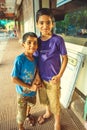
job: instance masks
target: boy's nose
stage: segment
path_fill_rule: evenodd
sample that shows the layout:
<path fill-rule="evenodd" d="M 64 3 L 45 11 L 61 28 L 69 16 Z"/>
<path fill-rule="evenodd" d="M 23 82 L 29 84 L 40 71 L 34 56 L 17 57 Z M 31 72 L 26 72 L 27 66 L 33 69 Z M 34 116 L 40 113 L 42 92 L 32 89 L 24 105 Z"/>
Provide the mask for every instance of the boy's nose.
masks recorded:
<path fill-rule="evenodd" d="M 34 47 L 34 43 L 32 41 L 31 47 Z"/>
<path fill-rule="evenodd" d="M 47 26 L 46 22 L 45 24 L 44 22 L 43 27 L 46 28 Z"/>

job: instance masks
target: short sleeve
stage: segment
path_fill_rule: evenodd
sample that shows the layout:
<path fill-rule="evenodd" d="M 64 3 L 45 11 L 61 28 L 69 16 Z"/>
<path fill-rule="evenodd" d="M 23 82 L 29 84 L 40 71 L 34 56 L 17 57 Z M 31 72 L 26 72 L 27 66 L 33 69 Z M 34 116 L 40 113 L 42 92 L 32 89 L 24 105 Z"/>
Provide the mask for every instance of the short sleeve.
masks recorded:
<path fill-rule="evenodd" d="M 60 50 L 60 54 L 62 55 L 66 55 L 67 53 L 67 51 L 64 40 L 61 36 L 60 39 L 60 43 L 59 44 L 60 48 L 59 46 Z"/>
<path fill-rule="evenodd" d="M 21 65 L 22 65 L 21 61 L 19 57 L 17 57 L 14 62 L 13 68 L 11 74 L 12 77 L 19 77 L 21 70 Z"/>

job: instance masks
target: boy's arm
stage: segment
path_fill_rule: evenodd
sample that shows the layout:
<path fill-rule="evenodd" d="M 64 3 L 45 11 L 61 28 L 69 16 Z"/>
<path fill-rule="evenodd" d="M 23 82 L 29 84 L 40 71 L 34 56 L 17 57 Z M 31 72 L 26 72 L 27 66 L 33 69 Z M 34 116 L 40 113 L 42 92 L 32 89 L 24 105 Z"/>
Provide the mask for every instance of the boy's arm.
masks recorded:
<path fill-rule="evenodd" d="M 64 72 L 68 62 L 68 56 L 67 55 L 63 55 L 62 58 L 62 62 L 61 66 L 60 71 L 56 76 L 53 76 L 52 81 L 56 82 L 55 83 L 59 80 L 60 80 L 60 79 L 62 76 Z"/>
<path fill-rule="evenodd" d="M 59 74 L 57 75 L 61 77 L 59 78 L 61 78 L 64 72 L 68 62 L 68 56 L 67 55 L 63 55 L 62 58 L 62 62 Z"/>
<path fill-rule="evenodd" d="M 32 88 L 32 86 L 28 84 L 23 82 L 23 81 L 16 77 L 11 77 L 12 82 L 19 85 L 24 87 L 27 88 L 28 88 L 32 91 L 36 91 L 37 89 L 35 85 L 34 84 Z"/>
<path fill-rule="evenodd" d="M 36 87 L 41 87 L 41 78 L 40 78 L 38 70 L 37 69 L 35 77 L 33 81 L 32 86 L 34 84 L 38 86 Z"/>

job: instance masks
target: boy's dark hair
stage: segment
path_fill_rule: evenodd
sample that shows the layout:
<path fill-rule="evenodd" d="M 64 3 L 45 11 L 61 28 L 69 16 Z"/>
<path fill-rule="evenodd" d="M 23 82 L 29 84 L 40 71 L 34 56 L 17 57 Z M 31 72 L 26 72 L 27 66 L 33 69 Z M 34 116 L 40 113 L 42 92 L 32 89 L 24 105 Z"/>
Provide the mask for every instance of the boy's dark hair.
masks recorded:
<path fill-rule="evenodd" d="M 53 14 L 50 8 L 41 8 L 43 9 L 39 9 L 36 13 L 36 22 L 38 22 L 39 17 L 43 15 L 47 15 L 51 17 L 53 23 L 55 20 Z"/>
<path fill-rule="evenodd" d="M 22 38 L 22 42 L 24 43 L 29 36 L 32 37 L 36 37 L 37 39 L 37 35 L 33 32 L 28 32 L 24 34 Z"/>

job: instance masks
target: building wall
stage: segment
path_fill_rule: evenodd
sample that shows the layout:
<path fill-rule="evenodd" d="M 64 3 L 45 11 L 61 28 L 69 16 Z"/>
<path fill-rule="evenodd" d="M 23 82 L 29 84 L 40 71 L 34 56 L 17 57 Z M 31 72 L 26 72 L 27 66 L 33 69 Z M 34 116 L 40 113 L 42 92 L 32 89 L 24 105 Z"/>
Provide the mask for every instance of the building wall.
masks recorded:
<path fill-rule="evenodd" d="M 38 36 L 40 33 L 36 26 L 36 16 L 35 18 L 37 10 L 40 8 L 41 8 L 40 5 L 39 0 L 35 1 L 37 0 L 23 0 L 22 5 L 22 12 L 20 12 L 20 16 L 23 11 L 23 22 L 21 23 L 25 24 L 21 27 L 25 28 L 21 30 L 25 31 L 21 34 L 28 32 L 28 31 L 32 31 L 37 33 Z M 42 0 L 42 7 L 48 7 L 49 9 L 49 0 Z"/>
<path fill-rule="evenodd" d="M 42 0 L 42 8 L 48 8 L 50 5 L 49 0 Z"/>
<path fill-rule="evenodd" d="M 37 0 L 34 0 L 34 21 L 35 33 L 39 36 L 40 35 L 39 31 L 36 26 L 36 14 L 37 10 L 41 7 L 40 6 L 39 0 L 35 1 Z"/>
<path fill-rule="evenodd" d="M 18 13 L 18 16 L 17 23 L 18 21 L 17 25 L 18 23 L 17 28 L 17 35 L 19 39 L 20 39 L 23 34 L 24 30 L 24 25 L 23 12 L 22 8 L 18 11 L 17 15 Z M 21 13 L 20 14 L 20 12 L 21 12 Z"/>
<path fill-rule="evenodd" d="M 23 3 L 23 10 L 24 24 L 24 33 L 28 32 L 29 31 L 34 31 L 35 30 L 34 27 L 34 13 L 33 4 L 32 0 L 24 0 Z"/>

